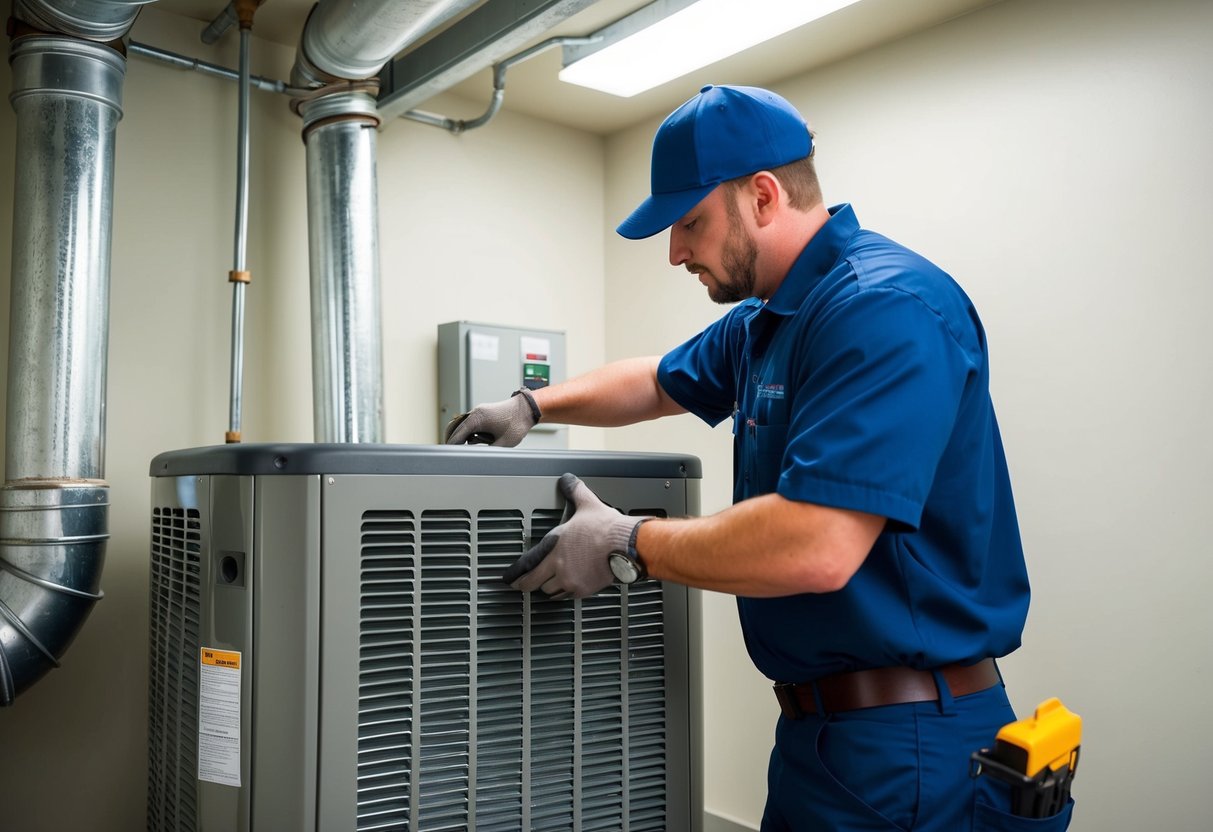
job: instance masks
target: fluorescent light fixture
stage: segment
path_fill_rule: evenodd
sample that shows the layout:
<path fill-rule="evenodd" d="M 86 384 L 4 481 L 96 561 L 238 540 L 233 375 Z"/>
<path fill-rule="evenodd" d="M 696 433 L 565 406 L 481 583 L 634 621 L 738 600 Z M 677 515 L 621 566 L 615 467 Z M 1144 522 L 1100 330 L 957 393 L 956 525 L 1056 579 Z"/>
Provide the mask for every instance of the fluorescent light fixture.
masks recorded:
<path fill-rule="evenodd" d="M 627 98 L 672 80 L 851 5 L 858 0 L 693 0 L 659 0 L 593 34 L 602 40 L 590 46 L 568 48 L 565 52 L 565 68 L 558 74 L 561 80 Z"/>

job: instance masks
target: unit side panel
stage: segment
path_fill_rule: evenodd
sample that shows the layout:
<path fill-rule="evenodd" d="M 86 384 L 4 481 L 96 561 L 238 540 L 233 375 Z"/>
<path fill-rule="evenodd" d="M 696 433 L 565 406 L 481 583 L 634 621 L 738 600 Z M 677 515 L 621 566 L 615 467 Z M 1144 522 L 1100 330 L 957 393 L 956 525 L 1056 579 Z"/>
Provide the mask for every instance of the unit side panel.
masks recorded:
<path fill-rule="evenodd" d="M 240 653 L 238 694 L 226 689 L 222 695 L 225 700 L 234 695 L 239 702 L 238 748 L 222 747 L 212 739 L 201 737 L 222 723 L 222 731 L 231 732 L 230 713 L 220 713 L 230 705 L 230 701 L 217 705 L 203 679 L 200 688 L 199 740 L 201 757 L 210 758 L 217 753 L 223 756 L 221 763 L 208 762 L 208 767 L 219 773 L 208 776 L 226 778 L 239 770 L 239 781 L 221 782 L 199 778 L 200 832 L 250 831 L 253 785 L 251 775 L 253 716 L 253 670 L 257 661 L 253 631 L 253 598 L 257 585 L 249 565 L 253 560 L 253 486 L 251 477 L 211 476 L 211 516 L 210 541 L 203 567 L 203 648 Z M 201 672 L 214 672 L 209 667 Z"/>
<path fill-rule="evenodd" d="M 255 483 L 256 525 L 256 593 L 254 609 L 255 635 L 258 660 L 254 667 L 255 717 L 252 760 L 256 791 L 252 809 L 255 830 L 314 830 L 316 826 L 316 792 L 318 757 L 320 574 L 320 479 L 316 476 L 257 477 Z"/>
<path fill-rule="evenodd" d="M 438 405 L 436 441 L 443 442 L 446 425 L 456 416 L 466 409 L 467 390 L 466 369 L 466 339 L 460 321 L 439 325 L 437 340 L 437 367 Z"/>
<path fill-rule="evenodd" d="M 181 477 L 155 479 L 152 488 L 152 511 L 149 721 L 149 760 L 148 829 L 197 832 L 249 832 L 251 785 L 252 669 L 254 665 L 251 611 L 255 583 L 247 568 L 252 558 L 253 497 L 250 477 Z M 238 667 L 202 664 L 202 650 L 221 651 L 226 664 L 238 652 Z"/>
<path fill-rule="evenodd" d="M 686 830 L 699 827 L 691 774 L 690 729 L 700 717 L 690 712 L 687 590 L 653 583 L 626 590 L 615 586 L 586 601 L 559 601 L 523 595 L 499 581 L 503 570 L 560 521 L 564 508 L 554 477 L 477 477 L 339 476 L 322 478 L 322 588 L 319 828 L 417 830 Z M 688 510 L 687 480 L 586 479 L 593 490 L 625 512 L 682 515 Z"/>

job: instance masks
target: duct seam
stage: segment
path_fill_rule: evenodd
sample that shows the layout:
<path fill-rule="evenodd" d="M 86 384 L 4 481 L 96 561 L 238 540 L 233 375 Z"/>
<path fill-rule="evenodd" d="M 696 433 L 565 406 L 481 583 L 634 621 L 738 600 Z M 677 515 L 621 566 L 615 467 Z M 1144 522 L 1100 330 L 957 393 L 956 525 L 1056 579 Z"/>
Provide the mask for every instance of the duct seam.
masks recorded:
<path fill-rule="evenodd" d="M 24 624 L 20 617 L 15 614 L 4 601 L 0 599 L 0 617 L 8 620 L 10 625 L 15 629 L 44 656 L 51 665 L 56 668 L 61 666 L 57 658 Z M 1 646 L 0 651 L 4 651 Z"/>

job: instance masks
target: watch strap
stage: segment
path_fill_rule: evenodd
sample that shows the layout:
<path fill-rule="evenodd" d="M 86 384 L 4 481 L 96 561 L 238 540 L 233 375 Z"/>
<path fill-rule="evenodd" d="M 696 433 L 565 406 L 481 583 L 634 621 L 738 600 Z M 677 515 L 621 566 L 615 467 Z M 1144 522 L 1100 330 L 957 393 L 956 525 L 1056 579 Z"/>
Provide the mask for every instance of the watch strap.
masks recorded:
<path fill-rule="evenodd" d="M 634 525 L 629 536 L 627 547 L 627 553 L 629 557 L 639 562 L 640 558 L 639 554 L 636 548 L 639 530 L 642 525 L 647 522 L 654 519 L 654 517 L 642 517 Z"/>
<path fill-rule="evenodd" d="M 538 424 L 542 416 L 541 412 L 530 390 L 524 387 L 511 394 L 511 397 L 522 396 L 529 408 L 534 420 L 534 424 Z"/>

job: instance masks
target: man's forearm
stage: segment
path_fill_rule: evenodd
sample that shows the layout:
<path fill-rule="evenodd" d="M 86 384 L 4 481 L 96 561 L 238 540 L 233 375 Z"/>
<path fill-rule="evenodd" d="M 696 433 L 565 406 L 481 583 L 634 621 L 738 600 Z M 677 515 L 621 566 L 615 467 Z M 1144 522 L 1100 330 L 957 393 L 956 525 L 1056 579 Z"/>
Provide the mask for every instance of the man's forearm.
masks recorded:
<path fill-rule="evenodd" d="M 885 523 L 884 517 L 789 500 L 773 493 L 744 501 L 709 517 L 654 521 L 640 526 L 636 547 L 652 577 L 710 590 L 750 597 L 776 597 L 809 592 L 827 592 L 841 589 L 862 564 Z"/>
<path fill-rule="evenodd" d="M 542 422 L 603 427 L 619 426 L 684 412 L 662 389 L 657 381 L 658 357 L 643 357 L 617 361 L 566 382 L 532 391 L 542 415 Z"/>

